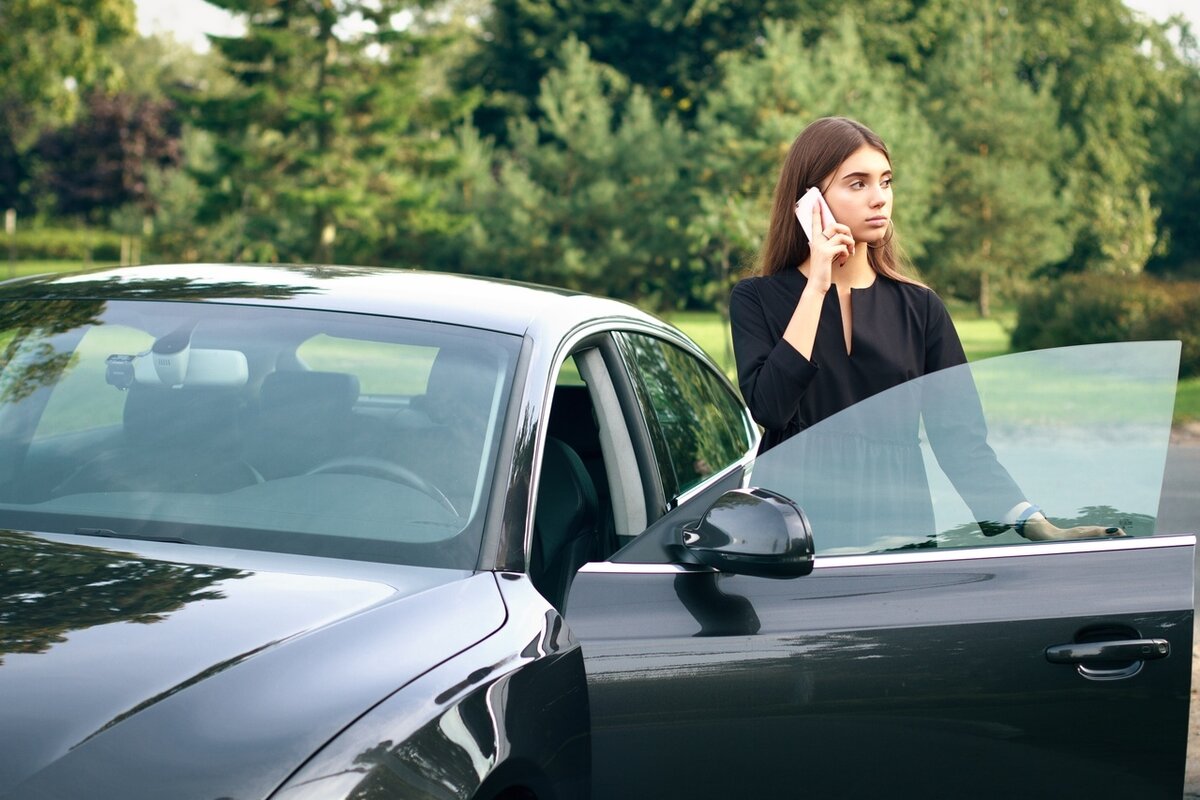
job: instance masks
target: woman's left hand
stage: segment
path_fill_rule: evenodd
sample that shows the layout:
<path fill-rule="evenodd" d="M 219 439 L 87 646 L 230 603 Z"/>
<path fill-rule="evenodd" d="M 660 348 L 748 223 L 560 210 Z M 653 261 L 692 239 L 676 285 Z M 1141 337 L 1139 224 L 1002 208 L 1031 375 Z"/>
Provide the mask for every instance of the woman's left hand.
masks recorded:
<path fill-rule="evenodd" d="M 1035 541 L 1042 541 L 1123 537 L 1129 535 L 1119 527 L 1109 527 L 1088 525 L 1069 528 L 1060 528 L 1056 526 L 1040 513 L 1027 520 L 1024 524 L 1023 531 L 1025 538 Z"/>

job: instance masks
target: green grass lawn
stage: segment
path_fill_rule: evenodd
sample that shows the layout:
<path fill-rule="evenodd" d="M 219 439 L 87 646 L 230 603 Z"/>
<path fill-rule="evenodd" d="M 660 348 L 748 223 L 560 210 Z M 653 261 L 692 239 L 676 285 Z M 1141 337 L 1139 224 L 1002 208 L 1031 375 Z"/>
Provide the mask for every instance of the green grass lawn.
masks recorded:
<path fill-rule="evenodd" d="M 1177 391 L 1174 418 L 1175 423 L 1179 423 L 1200 421 L 1200 377 L 1193 377 L 1180 380 Z"/>
<path fill-rule="evenodd" d="M 1009 331 L 1015 320 L 1013 312 L 1005 309 L 987 320 L 965 311 L 958 311 L 954 320 L 969 360 L 976 361 L 1010 352 Z M 728 343 L 728 329 L 715 312 L 684 312 L 668 315 L 667 319 L 681 329 L 702 347 L 731 378 L 735 379 L 731 347 Z M 1200 420 L 1200 376 L 1179 380 L 1174 416 L 1175 424 Z"/>
<path fill-rule="evenodd" d="M 715 312 L 679 312 L 665 316 L 667 320 L 681 329 L 707 352 L 726 373 L 732 376 L 734 372 L 732 346 L 727 326 Z M 1007 353 L 1010 349 L 1007 328 L 1013 322 L 1012 312 L 988 319 L 960 317 L 954 321 L 969 359 L 973 361 Z"/>
<path fill-rule="evenodd" d="M 76 261 L 48 260 L 20 260 L 13 262 L 9 262 L 0 255 L 0 280 L 40 274 L 77 271 L 87 268 L 86 262 Z"/>

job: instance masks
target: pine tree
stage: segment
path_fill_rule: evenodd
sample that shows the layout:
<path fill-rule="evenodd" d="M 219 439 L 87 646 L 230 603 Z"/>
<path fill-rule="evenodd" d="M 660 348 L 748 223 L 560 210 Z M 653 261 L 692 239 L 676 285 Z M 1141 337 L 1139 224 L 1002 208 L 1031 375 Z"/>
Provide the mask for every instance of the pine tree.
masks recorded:
<path fill-rule="evenodd" d="M 201 220 L 219 225 L 229 238 L 227 258 L 331 262 L 337 254 L 370 252 L 369 243 L 381 238 L 389 202 L 413 176 L 407 165 L 409 124 L 418 100 L 412 77 L 424 42 L 418 34 L 394 29 L 392 20 L 410 4 L 405 0 L 213 0 L 214 4 L 245 18 L 247 30 L 241 37 L 210 37 L 238 87 L 230 93 L 194 96 L 195 123 L 215 136 L 213 167 L 200 177 L 207 197 Z"/>
<path fill-rule="evenodd" d="M 975 294 L 981 315 L 988 316 L 994 287 L 1005 289 L 1018 285 L 1040 267 L 1065 257 L 1070 248 L 1066 202 L 1056 189 L 1055 170 L 1067 154 L 1067 142 L 1057 126 L 1057 109 L 1048 84 L 1036 91 L 1017 77 L 1018 49 L 1014 41 L 1014 31 L 993 2 L 978 4 L 961 26 L 958 41 L 942 50 L 929 66 L 927 110 L 948 144 L 943 199 L 948 212 L 944 240 L 929 256 L 929 275 L 962 295 Z"/>
<path fill-rule="evenodd" d="M 687 121 L 703 103 L 708 91 L 719 81 L 718 57 L 723 53 L 750 47 L 762 36 L 764 21 L 777 18 L 795 18 L 806 14 L 811 4 L 802 0 L 715 0 L 681 3 L 668 0 L 561 0 L 552 4 L 539 0 L 494 0 L 484 19 L 478 55 L 467 64 L 462 75 L 463 85 L 482 85 L 490 95 L 476 121 L 485 132 L 504 137 L 504 121 L 514 114 L 536 117 L 541 78 L 564 64 L 558 58 L 567 39 L 576 39 L 587 46 L 593 60 L 619 70 L 633 84 L 641 87 L 661 112 L 672 111 Z"/>
<path fill-rule="evenodd" d="M 538 120 L 522 116 L 511 125 L 508 147 L 499 150 L 469 124 L 459 133 L 460 167 L 451 201 L 454 211 L 474 220 L 464 237 L 462 269 L 608 294 L 662 307 L 677 303 L 670 293 L 671 272 L 682 265 L 687 249 L 685 221 L 692 211 L 681 172 L 687 154 L 684 130 L 674 118 L 660 116 L 643 90 L 630 87 L 622 75 L 590 58 L 587 46 L 569 39 L 561 55 L 563 67 L 552 71 L 542 80 Z"/>

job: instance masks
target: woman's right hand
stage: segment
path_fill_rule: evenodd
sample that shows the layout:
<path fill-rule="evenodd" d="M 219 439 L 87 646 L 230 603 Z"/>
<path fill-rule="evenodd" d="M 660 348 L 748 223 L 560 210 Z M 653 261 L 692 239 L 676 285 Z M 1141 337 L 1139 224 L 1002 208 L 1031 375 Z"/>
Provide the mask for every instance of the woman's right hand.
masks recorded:
<path fill-rule="evenodd" d="M 811 229 L 814 233 L 810 246 L 808 285 L 823 294 L 831 287 L 834 267 L 844 265 L 854 251 L 855 243 L 848 226 L 834 221 L 826 226 L 823 219 L 820 204 L 814 204 Z"/>

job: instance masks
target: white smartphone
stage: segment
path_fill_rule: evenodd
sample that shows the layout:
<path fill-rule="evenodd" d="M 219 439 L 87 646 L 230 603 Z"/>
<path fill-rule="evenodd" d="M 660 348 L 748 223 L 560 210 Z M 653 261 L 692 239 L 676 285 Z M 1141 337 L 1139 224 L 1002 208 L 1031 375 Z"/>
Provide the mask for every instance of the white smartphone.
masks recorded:
<path fill-rule="evenodd" d="M 812 227 L 812 214 L 814 205 L 819 204 L 822 210 L 822 219 L 825 226 L 833 225 L 836 221 L 826 201 L 818 188 L 813 186 L 795 203 L 795 212 L 798 220 L 808 240 L 812 241 L 813 236 Z"/>

